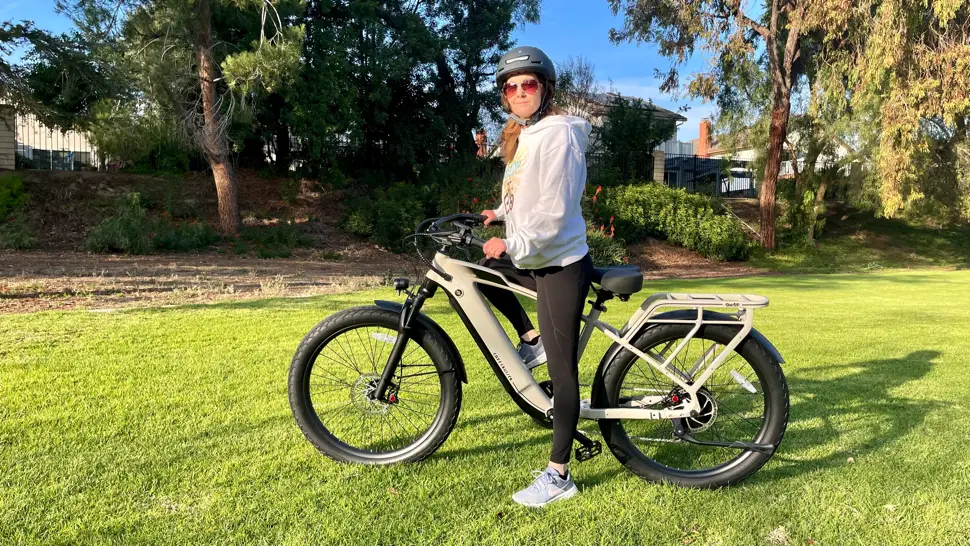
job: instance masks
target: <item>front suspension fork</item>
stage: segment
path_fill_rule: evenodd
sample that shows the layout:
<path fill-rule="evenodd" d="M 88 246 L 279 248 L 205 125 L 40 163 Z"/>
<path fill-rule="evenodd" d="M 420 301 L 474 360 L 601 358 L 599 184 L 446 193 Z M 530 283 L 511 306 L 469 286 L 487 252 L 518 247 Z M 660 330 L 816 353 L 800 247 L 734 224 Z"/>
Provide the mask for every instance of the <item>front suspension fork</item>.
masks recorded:
<path fill-rule="evenodd" d="M 410 334 L 414 317 L 419 313 L 425 301 L 434 296 L 439 284 L 426 277 L 421 285 L 415 293 L 409 295 L 402 309 L 398 326 L 398 334 L 377 385 L 372 395 L 375 400 L 388 402 L 387 391 L 398 368 L 406 346 L 410 339 Z"/>

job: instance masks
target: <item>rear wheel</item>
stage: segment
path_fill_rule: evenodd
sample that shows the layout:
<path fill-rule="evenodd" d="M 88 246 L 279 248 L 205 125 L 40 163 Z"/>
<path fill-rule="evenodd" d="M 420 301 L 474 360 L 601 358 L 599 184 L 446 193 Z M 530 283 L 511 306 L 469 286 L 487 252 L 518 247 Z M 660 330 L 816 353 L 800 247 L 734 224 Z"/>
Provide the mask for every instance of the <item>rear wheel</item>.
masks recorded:
<path fill-rule="evenodd" d="M 370 464 L 384 464 L 419 461 L 431 455 L 447 438 L 454 426 L 460 409 L 461 389 L 456 373 L 457 367 L 444 339 L 435 332 L 420 328 L 414 329 L 388 391 L 388 401 L 375 400 L 372 395 L 397 336 L 399 314 L 375 307 L 348 309 L 328 317 L 307 334 L 298 349 L 291 365 L 289 377 L 289 398 L 294 417 L 307 439 L 325 455 L 342 462 Z"/>
<path fill-rule="evenodd" d="M 749 337 L 733 351 L 696 394 L 701 411 L 695 416 L 681 420 L 681 424 L 693 437 L 703 441 L 740 442 L 779 445 L 786 429 L 789 410 L 788 388 L 781 368 L 756 341 Z M 736 483 L 751 475 L 767 462 L 771 454 L 734 448 L 699 445 L 683 442 L 675 434 L 672 420 L 599 420 L 604 439 L 616 457 L 633 472 L 647 480 L 671 482 L 684 486 L 714 488 Z M 605 369 L 602 392 L 606 399 L 597 402 L 597 407 L 612 407 L 635 400 L 652 409 L 670 407 L 689 395 L 658 370 L 629 351 L 620 351 Z M 737 327 L 722 325 L 708 325 L 702 327 L 671 363 L 672 370 L 686 378 L 697 378 L 705 365 L 722 353 L 738 331 Z M 691 324 L 665 324 L 647 329 L 634 343 L 637 348 L 661 361 L 671 355 L 693 328 Z"/>

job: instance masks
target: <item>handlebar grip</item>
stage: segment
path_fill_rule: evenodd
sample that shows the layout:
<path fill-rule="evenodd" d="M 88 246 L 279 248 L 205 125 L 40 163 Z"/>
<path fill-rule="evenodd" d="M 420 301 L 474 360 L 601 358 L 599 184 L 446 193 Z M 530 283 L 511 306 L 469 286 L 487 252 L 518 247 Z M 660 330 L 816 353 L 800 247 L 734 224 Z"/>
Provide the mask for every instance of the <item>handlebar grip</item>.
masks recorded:
<path fill-rule="evenodd" d="M 473 235 L 469 235 L 468 243 L 476 246 L 480 248 L 483 247 L 486 241 Z M 507 253 L 503 252 L 501 257 L 506 257 Z"/>

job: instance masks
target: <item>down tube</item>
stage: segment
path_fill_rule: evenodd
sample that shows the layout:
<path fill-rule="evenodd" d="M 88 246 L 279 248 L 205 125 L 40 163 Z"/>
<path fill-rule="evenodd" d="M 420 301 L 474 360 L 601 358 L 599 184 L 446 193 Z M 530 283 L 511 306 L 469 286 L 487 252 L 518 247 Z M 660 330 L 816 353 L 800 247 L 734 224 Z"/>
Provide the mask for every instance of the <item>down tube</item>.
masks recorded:
<path fill-rule="evenodd" d="M 432 278 L 446 289 L 451 303 L 489 362 L 506 391 L 520 404 L 520 408 L 530 413 L 536 412 L 544 416 L 552 407 L 552 402 L 535 381 L 528 369 L 523 365 L 517 352 L 474 281 L 462 275 L 454 275 L 451 282 L 438 279 L 436 274 L 428 273 Z M 529 409 L 522 407 L 522 403 L 528 404 Z"/>

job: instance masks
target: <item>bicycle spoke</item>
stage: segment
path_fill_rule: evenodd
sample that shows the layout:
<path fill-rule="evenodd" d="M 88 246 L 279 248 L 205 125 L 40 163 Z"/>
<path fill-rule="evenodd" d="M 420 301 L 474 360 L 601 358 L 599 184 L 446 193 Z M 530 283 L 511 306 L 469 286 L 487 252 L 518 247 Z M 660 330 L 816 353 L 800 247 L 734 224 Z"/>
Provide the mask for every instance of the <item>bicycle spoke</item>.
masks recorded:
<path fill-rule="evenodd" d="M 341 441 L 354 448 L 372 453 L 395 451 L 407 447 L 429 430 L 441 404 L 441 385 L 442 377 L 430 357 L 416 341 L 410 339 L 391 383 L 396 402 L 374 400 L 370 394 L 377 385 L 389 355 L 388 340 L 398 335 L 394 330 L 381 327 L 364 326 L 346 330 L 335 336 L 318 352 L 309 371 L 311 403 L 313 409 L 324 428 Z"/>
<path fill-rule="evenodd" d="M 765 423 L 761 412 L 766 403 L 764 391 L 754 368 L 735 349 L 728 355 L 722 355 L 727 346 L 712 340 L 695 337 L 684 342 L 682 338 L 663 340 L 643 351 L 660 362 L 670 359 L 672 352 L 683 343 L 681 350 L 671 359 L 668 370 L 688 382 L 708 370 L 711 363 L 723 356 L 724 361 L 697 390 L 699 409 L 698 415 L 685 418 L 682 422 L 694 438 L 726 442 L 749 442 L 756 438 Z M 686 471 L 708 469 L 724 464 L 740 455 L 739 449 L 692 444 L 676 438 L 672 421 L 668 420 L 622 420 L 622 427 L 627 436 L 645 456 L 665 466 Z M 633 357 L 621 380 L 617 393 L 621 399 L 638 400 L 648 396 L 675 394 L 681 390 L 673 381 L 647 362 Z M 756 393 L 751 393 L 742 381 L 732 376 L 733 371 L 755 388 Z M 662 407 L 663 403 L 657 402 L 652 408 Z"/>

